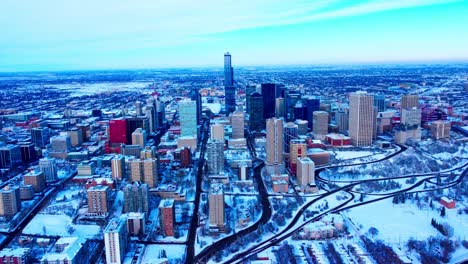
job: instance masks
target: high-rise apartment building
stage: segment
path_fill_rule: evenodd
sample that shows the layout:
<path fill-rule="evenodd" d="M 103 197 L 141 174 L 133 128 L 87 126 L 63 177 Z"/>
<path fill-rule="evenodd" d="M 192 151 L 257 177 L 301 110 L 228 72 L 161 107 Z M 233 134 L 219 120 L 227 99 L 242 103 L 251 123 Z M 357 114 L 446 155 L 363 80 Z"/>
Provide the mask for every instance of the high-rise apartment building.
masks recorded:
<path fill-rule="evenodd" d="M 97 215 L 107 215 L 111 206 L 111 202 L 110 201 L 111 197 L 110 190 L 108 186 L 98 185 L 94 186 L 93 186 L 87 190 L 88 210 L 88 214 Z"/>
<path fill-rule="evenodd" d="M 298 159 L 297 168 L 297 180 L 298 184 L 302 186 L 315 185 L 315 164 L 310 158 L 306 157 L 304 158 L 300 158 Z"/>
<path fill-rule="evenodd" d="M 225 226 L 225 215 L 224 196 L 223 185 L 219 183 L 211 183 L 210 189 L 208 197 L 209 203 L 209 222 L 210 226 L 222 227 Z"/>
<path fill-rule="evenodd" d="M 224 173 L 224 142 L 219 141 L 210 139 L 207 143 L 207 147 L 206 151 L 207 157 L 208 173 L 212 175 L 216 175 Z"/>
<path fill-rule="evenodd" d="M 17 145 L 9 144 L 0 147 L 0 168 L 14 168 L 22 164 L 22 160 L 21 151 L 20 147 Z"/>
<path fill-rule="evenodd" d="M 349 135 L 351 139 L 353 145 L 358 147 L 371 145 L 373 140 L 374 134 L 376 118 L 376 114 L 374 110 L 373 95 L 365 92 L 357 92 L 351 94 L 349 99 L 350 103 L 349 116 Z"/>
<path fill-rule="evenodd" d="M 159 161 L 156 157 L 155 159 L 129 159 L 127 164 L 129 167 L 129 174 L 131 182 L 142 182 L 147 184 L 151 188 L 157 187 L 158 177 L 158 171 Z"/>
<path fill-rule="evenodd" d="M 159 205 L 159 214 L 160 226 L 165 236 L 174 236 L 175 214 L 175 209 L 174 200 L 172 199 L 162 199 Z"/>
<path fill-rule="evenodd" d="M 104 231 L 104 238 L 106 261 L 107 264 L 122 264 L 124 260 L 125 255 L 126 255 L 128 240 L 127 230 L 125 222 L 121 219 L 112 219 L 106 227 Z"/>
<path fill-rule="evenodd" d="M 283 163 L 283 119 L 271 118 L 266 120 L 266 160 L 267 164 L 279 164 Z"/>
<path fill-rule="evenodd" d="M 132 134 L 132 145 L 138 145 L 142 147 L 142 148 L 145 147 L 146 143 L 147 136 L 147 132 L 141 128 L 137 128 Z"/>
<path fill-rule="evenodd" d="M 18 187 L 14 187 L 6 186 L 4 188 L 0 190 L 0 216 L 12 216 L 16 214 L 17 212 L 21 210 L 21 206 L 20 191 Z"/>
<path fill-rule="evenodd" d="M 121 155 L 117 155 L 112 158 L 111 161 L 112 178 L 121 180 L 125 178 L 127 178 L 126 177 L 125 156 Z"/>

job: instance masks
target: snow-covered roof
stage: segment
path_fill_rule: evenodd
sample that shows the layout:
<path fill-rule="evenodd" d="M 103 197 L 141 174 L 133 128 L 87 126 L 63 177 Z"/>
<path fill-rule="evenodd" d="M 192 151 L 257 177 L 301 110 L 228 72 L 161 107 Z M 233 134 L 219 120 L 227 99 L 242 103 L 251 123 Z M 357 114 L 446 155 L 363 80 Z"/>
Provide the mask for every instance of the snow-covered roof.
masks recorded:
<path fill-rule="evenodd" d="M 74 259 L 83 246 L 86 241 L 85 239 L 77 237 L 63 237 L 58 240 L 54 246 L 53 252 L 49 252 L 42 257 L 41 262 L 48 261 L 53 261 L 70 260 Z M 64 250 L 59 250 L 62 249 Z"/>

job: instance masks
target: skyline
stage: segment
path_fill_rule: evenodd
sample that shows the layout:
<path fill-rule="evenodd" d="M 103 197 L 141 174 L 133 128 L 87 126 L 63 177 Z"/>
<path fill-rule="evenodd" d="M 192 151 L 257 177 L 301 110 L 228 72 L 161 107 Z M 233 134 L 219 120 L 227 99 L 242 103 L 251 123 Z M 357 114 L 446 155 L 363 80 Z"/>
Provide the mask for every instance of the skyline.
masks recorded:
<path fill-rule="evenodd" d="M 261 1 L 234 3 L 220 3 L 216 1 L 203 1 L 195 5 L 189 1 L 179 1 L 179 5 L 146 1 L 135 3 L 122 3 L 111 5 L 109 1 L 94 3 L 88 1 L 78 4 L 49 0 L 22 6 L 16 1 L 3 1 L 0 5 L 0 72 L 123 69 L 176 68 L 222 67 L 221 54 L 229 51 L 233 56 L 233 64 L 237 67 L 281 65 L 340 65 L 344 64 L 464 62 L 468 61 L 468 37 L 462 34 L 468 20 L 464 15 L 468 9 L 468 2 L 453 0 L 444 1 L 424 0 L 396 1 L 318 1 L 310 4 L 305 1 L 294 1 L 286 6 L 280 1 Z"/>

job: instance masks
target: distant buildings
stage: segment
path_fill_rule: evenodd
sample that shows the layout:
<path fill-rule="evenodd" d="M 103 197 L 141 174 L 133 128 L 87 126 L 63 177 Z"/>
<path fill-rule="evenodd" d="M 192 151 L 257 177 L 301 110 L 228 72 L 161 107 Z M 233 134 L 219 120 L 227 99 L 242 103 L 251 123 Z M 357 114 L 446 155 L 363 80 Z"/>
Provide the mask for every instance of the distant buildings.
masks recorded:
<path fill-rule="evenodd" d="M 180 135 L 182 136 L 186 136 L 197 137 L 197 120 L 196 118 L 197 112 L 196 102 L 191 100 L 182 100 L 178 102 L 179 109 L 180 131 Z"/>
<path fill-rule="evenodd" d="M 385 97 L 383 94 L 375 94 L 374 97 L 374 106 L 376 107 L 377 111 L 378 112 L 382 112 L 386 110 Z"/>
<path fill-rule="evenodd" d="M 127 229 L 125 225 L 125 222 L 120 219 L 112 219 L 107 226 L 104 231 L 104 240 L 106 260 L 106 264 L 122 264 L 127 250 L 128 238 L 127 233 Z"/>
<path fill-rule="evenodd" d="M 148 214 L 149 212 L 149 189 L 147 184 L 134 183 L 132 184 L 128 184 L 123 188 L 124 198 L 124 206 L 123 210 L 125 213 L 134 212 L 142 212 Z"/>
<path fill-rule="evenodd" d="M 0 251 L 0 264 L 11 264 L 9 263 L 18 264 L 28 264 L 32 261 L 30 260 L 31 254 L 31 249 L 29 248 L 5 248 Z"/>
<path fill-rule="evenodd" d="M 401 109 L 400 125 L 395 133 L 395 141 L 400 144 L 404 144 L 410 139 L 414 141 L 421 141 L 421 109 L 414 107 L 409 109 Z"/>
<path fill-rule="evenodd" d="M 353 145 L 359 147 L 364 146 L 368 146 L 372 144 L 374 133 L 376 115 L 374 109 L 373 95 L 363 92 L 357 92 L 351 94 L 349 99 L 350 103 L 349 116 L 349 135 L 351 138 Z"/>
<path fill-rule="evenodd" d="M 283 119 L 271 118 L 266 121 L 266 160 L 267 164 L 279 164 L 283 163 Z"/>
<path fill-rule="evenodd" d="M 348 131 L 349 125 L 349 114 L 348 109 L 343 109 L 336 112 L 335 113 L 335 122 L 338 127 L 338 132 L 340 133 L 344 133 Z"/>
<path fill-rule="evenodd" d="M 438 120 L 431 123 L 431 130 L 432 138 L 437 139 L 449 138 L 450 137 L 451 123 L 447 121 Z"/>
<path fill-rule="evenodd" d="M 88 210 L 88 214 L 93 215 L 99 216 L 103 216 L 107 215 L 110 209 L 111 205 L 111 197 L 110 188 L 107 186 L 97 185 L 92 187 L 87 190 Z"/>
<path fill-rule="evenodd" d="M 207 143 L 207 150 L 206 148 L 207 159 L 208 173 L 212 175 L 216 175 L 224 173 L 224 142 L 219 141 L 210 139 Z"/>
<path fill-rule="evenodd" d="M 306 99 L 307 117 L 308 124 L 310 129 L 313 130 L 313 113 L 320 110 L 320 98 L 310 97 Z"/>
<path fill-rule="evenodd" d="M 18 187 L 14 187 L 6 186 L 4 188 L 0 190 L 0 216 L 12 216 L 16 214 L 17 212 L 21 210 L 21 206 L 20 191 Z"/>
<path fill-rule="evenodd" d="M 231 61 L 231 54 L 225 52 L 224 57 L 224 77 L 225 99 L 225 103 L 226 115 L 229 116 L 229 114 L 235 110 L 235 94 L 234 79 L 234 75 L 232 66 Z"/>
<path fill-rule="evenodd" d="M 225 215 L 224 196 L 223 185 L 219 183 L 211 183 L 210 189 L 208 197 L 209 207 L 209 219 L 210 229 L 224 229 L 225 225 Z"/>
<path fill-rule="evenodd" d="M 160 226 L 164 236 L 174 236 L 175 216 L 175 211 L 174 200 L 172 199 L 162 199 L 159 205 L 159 214 Z"/>

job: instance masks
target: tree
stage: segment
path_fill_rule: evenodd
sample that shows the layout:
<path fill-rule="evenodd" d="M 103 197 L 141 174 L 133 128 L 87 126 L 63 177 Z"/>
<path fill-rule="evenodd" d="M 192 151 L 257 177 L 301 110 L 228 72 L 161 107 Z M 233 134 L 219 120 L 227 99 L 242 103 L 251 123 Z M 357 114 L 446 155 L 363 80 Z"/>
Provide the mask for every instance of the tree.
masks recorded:
<path fill-rule="evenodd" d="M 430 208 L 433 209 L 433 202 L 431 198 L 429 205 Z"/>
<path fill-rule="evenodd" d="M 374 236 L 373 237 L 377 236 L 379 232 L 377 228 L 373 227 L 370 227 L 368 231 L 370 235 Z"/>
<path fill-rule="evenodd" d="M 441 217 L 445 217 L 446 214 L 445 207 L 444 205 L 441 210 L 440 215 Z"/>

